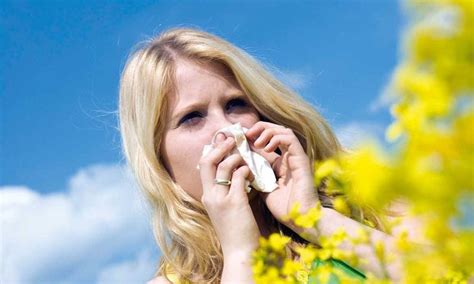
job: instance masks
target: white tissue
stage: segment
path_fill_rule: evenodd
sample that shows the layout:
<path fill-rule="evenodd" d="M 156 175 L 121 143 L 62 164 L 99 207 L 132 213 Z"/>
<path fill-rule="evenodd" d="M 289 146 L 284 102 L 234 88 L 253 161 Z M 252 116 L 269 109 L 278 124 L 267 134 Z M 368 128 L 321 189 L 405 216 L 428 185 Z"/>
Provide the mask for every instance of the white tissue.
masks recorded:
<path fill-rule="evenodd" d="M 240 123 L 222 128 L 215 133 L 213 137 L 210 145 L 204 145 L 202 156 L 207 155 L 212 148 L 212 146 L 215 142 L 216 138 L 219 133 L 223 133 L 227 137 L 234 137 L 236 144 L 236 149 L 231 153 L 239 153 L 251 171 L 255 178 L 250 184 L 255 189 L 262 192 L 271 192 L 277 188 L 276 178 L 272 168 L 268 161 L 260 155 L 250 150 L 247 140 L 244 133 L 249 129 L 241 127 Z M 250 192 L 251 188 L 247 186 L 247 192 Z"/>

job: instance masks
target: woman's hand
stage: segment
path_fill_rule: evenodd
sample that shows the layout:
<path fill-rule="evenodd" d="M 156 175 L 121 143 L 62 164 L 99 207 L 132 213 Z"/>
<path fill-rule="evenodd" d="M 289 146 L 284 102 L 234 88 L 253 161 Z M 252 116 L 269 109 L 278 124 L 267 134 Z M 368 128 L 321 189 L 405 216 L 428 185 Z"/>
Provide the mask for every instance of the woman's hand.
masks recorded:
<path fill-rule="evenodd" d="M 287 216 L 292 205 L 296 202 L 300 204 L 300 211 L 305 212 L 316 205 L 319 201 L 317 193 L 313 185 L 313 176 L 310 161 L 297 137 L 292 130 L 276 124 L 259 121 L 247 131 L 246 135 L 249 140 L 253 142 L 252 149 L 266 158 L 270 163 L 277 177 L 278 188 L 273 192 L 263 195 L 268 208 L 276 219 L 293 229 L 293 225 L 287 221 L 285 217 Z M 281 156 L 274 152 L 277 148 L 281 151 Z"/>
<path fill-rule="evenodd" d="M 230 154 L 235 146 L 235 142 L 233 138 L 228 138 L 224 141 L 224 135 L 219 134 L 217 138 L 217 142 L 213 149 L 199 161 L 201 180 L 203 188 L 202 202 L 207 211 L 221 245 L 224 255 L 224 259 L 248 253 L 248 257 L 258 246 L 259 232 L 256 221 L 251 209 L 245 188 L 247 179 L 251 179 L 251 174 L 250 170 L 239 154 Z M 230 180 L 232 184 L 228 185 L 216 184 L 214 179 L 225 180 Z"/>
<path fill-rule="evenodd" d="M 292 130 L 283 127 L 272 123 L 264 122 L 257 122 L 246 134 L 248 139 L 253 142 L 252 149 L 265 157 L 271 164 L 277 177 L 279 188 L 268 194 L 263 193 L 267 206 L 275 218 L 312 243 L 318 243 L 321 236 L 331 236 L 341 228 L 345 229 L 350 238 L 355 238 L 361 229 L 369 233 L 370 244 L 383 243 L 385 248 L 396 253 L 394 238 L 380 231 L 368 227 L 329 208 L 322 208 L 322 214 L 316 228 L 298 228 L 290 221 L 285 221 L 284 217 L 288 215 L 292 205 L 297 201 L 301 206 L 299 210 L 303 213 L 315 206 L 319 201 L 316 191 L 313 186 L 313 179 L 310 161 L 299 141 Z M 382 269 L 372 245 L 360 244 L 355 246 L 350 241 L 344 241 L 339 245 L 338 249 L 354 252 L 359 259 L 368 260 L 359 267 L 364 271 L 370 272 L 383 278 L 386 271 L 391 279 L 396 281 L 400 279 L 401 271 L 399 258 Z M 278 147 L 281 152 L 281 156 L 274 152 Z"/>

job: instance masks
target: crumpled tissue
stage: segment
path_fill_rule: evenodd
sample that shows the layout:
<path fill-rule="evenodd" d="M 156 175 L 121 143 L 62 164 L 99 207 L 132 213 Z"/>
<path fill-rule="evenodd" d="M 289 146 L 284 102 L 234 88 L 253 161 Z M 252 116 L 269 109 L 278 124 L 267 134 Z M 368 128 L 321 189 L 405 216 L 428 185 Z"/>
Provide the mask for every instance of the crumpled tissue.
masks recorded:
<path fill-rule="evenodd" d="M 216 138 L 219 133 L 223 133 L 227 137 L 233 137 L 236 143 L 236 147 L 231 154 L 238 153 L 240 154 L 254 176 L 254 180 L 251 182 L 247 182 L 246 189 L 249 193 L 251 189 L 248 185 L 250 184 L 255 190 L 268 193 L 274 191 L 278 186 L 276 183 L 276 178 L 272 168 L 268 161 L 263 157 L 255 152 L 251 151 L 245 135 L 245 133 L 248 129 L 241 127 L 240 123 L 237 123 L 230 126 L 225 127 L 217 131 L 214 135 L 210 144 L 204 146 L 202 156 L 207 155 L 210 151 L 215 143 Z"/>

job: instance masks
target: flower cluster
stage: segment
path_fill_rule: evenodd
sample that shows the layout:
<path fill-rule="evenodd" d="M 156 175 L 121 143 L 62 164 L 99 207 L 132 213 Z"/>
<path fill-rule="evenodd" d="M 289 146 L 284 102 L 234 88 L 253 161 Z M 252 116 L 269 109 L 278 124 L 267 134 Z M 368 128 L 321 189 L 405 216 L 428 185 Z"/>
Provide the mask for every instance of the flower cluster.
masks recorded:
<path fill-rule="evenodd" d="M 404 39 L 405 56 L 395 71 L 387 93 L 392 102 L 391 109 L 394 121 L 387 129 L 386 136 L 391 146 L 387 151 L 374 142 L 364 144 L 353 151 L 316 164 L 315 185 L 324 182 L 329 194 L 334 193 L 333 205 L 336 210 L 371 227 L 381 228 L 396 238 L 397 254 L 403 266 L 402 283 L 444 282 L 451 283 L 465 283 L 474 279 L 474 259 L 471 246 L 474 242 L 474 8 L 472 0 L 410 0 L 406 5 L 412 20 Z M 254 255 L 254 274 L 257 283 L 318 283 L 361 282 L 352 277 L 347 277 L 333 260 L 341 260 L 354 266 L 365 260 L 356 258 L 352 251 L 339 249 L 340 242 L 347 240 L 356 246 L 361 243 L 371 245 L 378 260 L 383 267 L 390 263 L 392 257 L 382 243 L 370 243 L 367 230 L 361 230 L 355 239 L 342 230 L 329 237 L 321 238 L 318 245 L 301 246 L 294 249 L 298 257 L 287 253 L 290 239 L 274 234 L 268 240 L 262 239 L 260 248 Z M 305 228 L 316 227 L 321 216 L 319 207 L 301 216 L 296 205 L 289 215 L 297 225 Z M 405 220 L 416 220 L 417 235 L 413 231 L 397 230 Z M 367 274 L 366 282 L 382 283 L 390 280 L 386 277 L 377 277 Z"/>

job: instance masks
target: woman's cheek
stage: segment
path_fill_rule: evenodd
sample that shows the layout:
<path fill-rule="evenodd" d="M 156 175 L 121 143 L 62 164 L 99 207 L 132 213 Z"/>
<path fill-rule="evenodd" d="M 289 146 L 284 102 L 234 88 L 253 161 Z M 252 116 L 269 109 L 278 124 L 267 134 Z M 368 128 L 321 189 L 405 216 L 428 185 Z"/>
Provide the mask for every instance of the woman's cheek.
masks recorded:
<path fill-rule="evenodd" d="M 189 155 L 188 157 L 192 157 L 192 159 L 196 164 L 197 165 L 198 164 L 203 152 L 204 146 L 211 143 L 210 138 L 208 142 L 207 139 L 196 137 L 198 138 L 189 138 L 190 145 L 189 143 L 188 147 Z"/>

